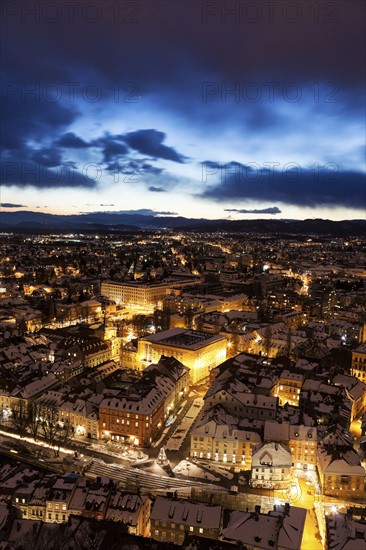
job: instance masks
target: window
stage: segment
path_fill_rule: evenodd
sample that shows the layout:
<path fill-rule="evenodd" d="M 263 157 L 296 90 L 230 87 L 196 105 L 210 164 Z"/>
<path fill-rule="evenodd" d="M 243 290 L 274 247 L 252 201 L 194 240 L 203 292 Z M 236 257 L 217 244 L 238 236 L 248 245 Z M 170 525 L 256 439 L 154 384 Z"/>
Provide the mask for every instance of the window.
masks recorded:
<path fill-rule="evenodd" d="M 189 528 L 190 532 L 193 532 L 194 529 L 193 526 L 190 526 Z"/>
<path fill-rule="evenodd" d="M 199 533 L 203 534 L 201 533 L 203 533 L 203 528 L 199 528 Z"/>
<path fill-rule="evenodd" d="M 154 535 L 159 535 L 159 530 L 157 529 L 155 529 L 154 533 L 156 534 Z"/>

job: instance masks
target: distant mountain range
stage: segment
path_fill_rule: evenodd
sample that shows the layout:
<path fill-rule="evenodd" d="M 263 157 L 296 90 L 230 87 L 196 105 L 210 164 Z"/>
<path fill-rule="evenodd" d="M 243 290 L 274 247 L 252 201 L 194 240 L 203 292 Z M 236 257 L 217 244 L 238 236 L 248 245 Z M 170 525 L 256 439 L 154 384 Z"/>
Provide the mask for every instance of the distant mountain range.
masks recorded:
<path fill-rule="evenodd" d="M 319 219 L 293 220 L 276 219 L 230 220 L 220 219 L 212 220 L 203 218 L 199 219 L 181 217 L 159 216 L 136 214 L 104 212 L 69 215 L 59 215 L 29 211 L 2 211 L 0 215 L 0 231 L 7 231 L 53 231 L 57 232 L 72 231 L 135 231 L 139 229 L 171 229 L 176 230 L 183 229 L 188 231 L 209 232 L 223 231 L 237 233 L 245 232 L 276 234 L 349 236 L 366 236 L 366 219 L 335 221 Z"/>

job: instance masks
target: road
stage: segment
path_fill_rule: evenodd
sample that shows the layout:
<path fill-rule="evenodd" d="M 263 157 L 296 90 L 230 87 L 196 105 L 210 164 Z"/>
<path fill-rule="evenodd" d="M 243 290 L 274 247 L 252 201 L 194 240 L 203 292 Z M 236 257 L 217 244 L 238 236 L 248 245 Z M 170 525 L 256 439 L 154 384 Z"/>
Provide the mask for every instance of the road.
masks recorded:
<path fill-rule="evenodd" d="M 314 502 L 315 496 L 314 487 L 310 482 L 308 485 L 305 479 L 299 479 L 300 493 L 300 499 L 293 505 L 307 509 L 307 511 L 305 526 L 301 548 L 301 550 L 322 550 L 323 546 L 321 541 L 321 537 L 319 532 L 317 519 L 315 513 Z"/>

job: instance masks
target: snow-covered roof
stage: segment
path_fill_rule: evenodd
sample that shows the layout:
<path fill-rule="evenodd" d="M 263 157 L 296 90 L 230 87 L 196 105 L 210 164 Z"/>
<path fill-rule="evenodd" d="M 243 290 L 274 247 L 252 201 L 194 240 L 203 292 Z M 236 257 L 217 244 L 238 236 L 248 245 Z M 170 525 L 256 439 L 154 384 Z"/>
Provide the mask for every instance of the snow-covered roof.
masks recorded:
<path fill-rule="evenodd" d="M 285 508 L 280 506 L 274 511 L 265 514 L 237 511 L 231 512 L 229 522 L 226 528 L 222 531 L 224 539 L 238 543 L 240 542 L 251 548 L 270 550 L 277 548 L 284 550 L 300 550 L 306 516 L 306 510 L 302 508 L 292 507 Z"/>
<path fill-rule="evenodd" d="M 322 448 L 318 450 L 318 465 L 324 474 L 335 474 L 349 476 L 360 476 L 365 477 L 365 469 L 361 465 L 359 457 L 356 451 L 352 448 L 330 447 Z"/>
<path fill-rule="evenodd" d="M 208 529 L 212 529 L 219 530 L 221 524 L 222 506 L 212 506 L 200 503 L 196 503 L 188 501 L 180 501 L 161 497 L 157 497 L 152 508 L 151 515 L 151 520 L 160 520 L 172 522 L 183 525 L 200 527 Z"/>

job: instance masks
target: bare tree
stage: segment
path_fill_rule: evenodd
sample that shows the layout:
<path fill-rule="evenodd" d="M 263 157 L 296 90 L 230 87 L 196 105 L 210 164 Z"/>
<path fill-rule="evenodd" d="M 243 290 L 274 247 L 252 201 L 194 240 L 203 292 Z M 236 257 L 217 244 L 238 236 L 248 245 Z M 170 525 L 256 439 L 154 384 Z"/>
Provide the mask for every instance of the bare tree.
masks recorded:
<path fill-rule="evenodd" d="M 50 405 L 49 407 L 42 407 L 40 421 L 41 433 L 47 443 L 54 448 L 55 457 L 59 456 L 60 447 L 68 445 L 73 435 L 73 428 L 69 421 L 70 420 L 60 420 L 58 408 Z"/>
<path fill-rule="evenodd" d="M 191 305 L 188 305 L 185 309 L 184 314 L 186 326 L 188 329 L 192 329 L 193 322 L 194 316 L 194 311 Z"/>
<path fill-rule="evenodd" d="M 28 425 L 29 431 L 32 435 L 36 441 L 40 433 L 41 427 L 41 406 L 36 403 L 30 403 L 28 407 Z"/>
<path fill-rule="evenodd" d="M 265 353 L 268 358 L 271 349 L 272 339 L 272 327 L 273 326 L 269 325 L 265 328 L 264 333 L 264 340 L 263 345 L 265 352 Z"/>
<path fill-rule="evenodd" d="M 288 329 L 286 341 L 285 356 L 291 358 L 292 352 L 292 329 L 289 327 Z"/>
<path fill-rule="evenodd" d="M 12 414 L 11 419 L 12 425 L 17 432 L 21 435 L 23 435 L 26 433 L 29 423 L 27 402 L 23 399 L 19 399 L 16 403 L 14 403 L 11 409 Z"/>

